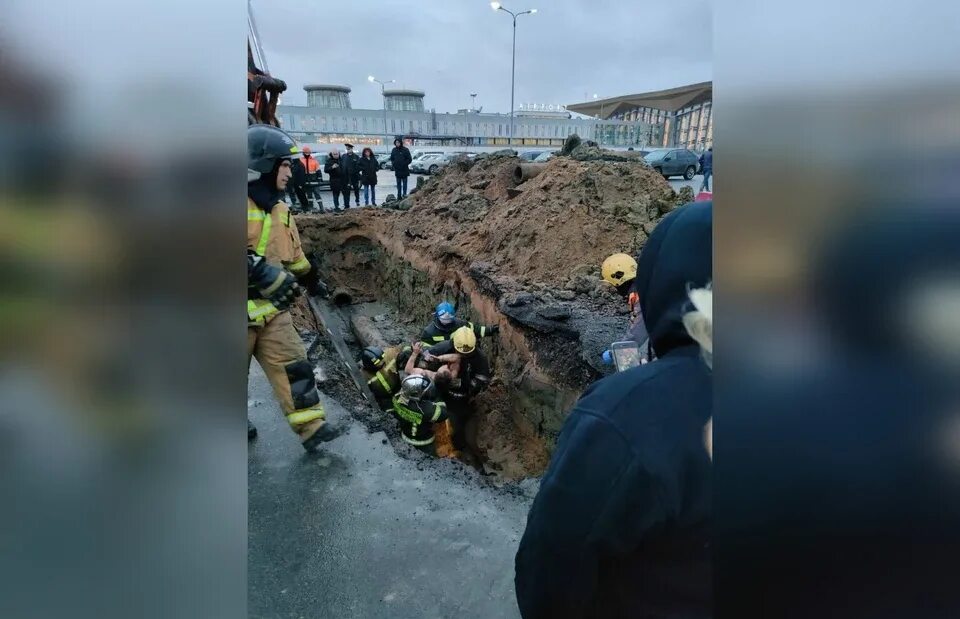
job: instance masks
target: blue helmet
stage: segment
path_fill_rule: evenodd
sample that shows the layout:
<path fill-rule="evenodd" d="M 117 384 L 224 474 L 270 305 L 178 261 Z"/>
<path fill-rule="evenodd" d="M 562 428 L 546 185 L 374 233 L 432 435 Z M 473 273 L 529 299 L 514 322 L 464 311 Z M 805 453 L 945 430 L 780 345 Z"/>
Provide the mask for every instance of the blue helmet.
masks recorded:
<path fill-rule="evenodd" d="M 436 306 L 435 315 L 438 316 L 443 313 L 447 313 L 452 315 L 456 313 L 453 304 L 445 301 L 440 303 Z"/>

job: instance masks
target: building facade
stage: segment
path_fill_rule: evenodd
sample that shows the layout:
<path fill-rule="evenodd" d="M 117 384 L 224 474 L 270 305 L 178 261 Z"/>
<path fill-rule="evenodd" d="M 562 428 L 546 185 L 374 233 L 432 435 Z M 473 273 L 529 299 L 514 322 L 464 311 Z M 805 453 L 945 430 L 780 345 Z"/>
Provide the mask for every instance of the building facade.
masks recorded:
<path fill-rule="evenodd" d="M 343 107 L 279 105 L 276 111 L 282 127 L 298 140 L 308 144 L 341 144 L 347 141 L 356 145 L 391 146 L 395 136 L 403 135 L 411 144 L 445 146 L 507 146 L 509 141 L 510 115 L 463 110 L 457 114 L 422 110 L 423 98 L 419 96 L 420 110 L 390 109 L 395 106 L 389 102 L 386 112 L 382 109 L 366 110 Z M 641 147 L 647 143 L 651 126 L 639 121 L 612 119 L 600 123 L 590 118 L 573 118 L 569 112 L 536 113 L 525 110 L 514 115 L 514 147 L 560 147 L 569 134 L 577 133 L 584 140 L 595 140 L 606 146 L 627 147 Z M 418 105 L 401 98 L 396 106 Z M 408 93 L 420 91 L 402 91 L 401 97 L 417 97 Z M 315 98 L 314 102 L 325 103 L 328 99 Z M 338 105 L 344 99 L 335 99 Z"/>
<path fill-rule="evenodd" d="M 604 120 L 639 122 L 650 126 L 648 145 L 660 147 L 685 147 L 699 152 L 713 146 L 712 85 L 712 81 L 670 89 L 616 97 L 569 105 L 569 109 Z M 616 127 L 602 130 L 619 131 Z"/>
<path fill-rule="evenodd" d="M 349 97 L 351 90 L 349 87 L 336 85 L 308 85 L 303 87 L 307 94 L 308 106 L 313 107 L 320 107 L 330 109 L 351 109 L 351 105 Z"/>
<path fill-rule="evenodd" d="M 424 112 L 424 107 L 423 100 L 425 96 L 424 92 L 413 90 L 390 89 L 383 91 L 384 105 L 388 111 L 401 111 Z"/>

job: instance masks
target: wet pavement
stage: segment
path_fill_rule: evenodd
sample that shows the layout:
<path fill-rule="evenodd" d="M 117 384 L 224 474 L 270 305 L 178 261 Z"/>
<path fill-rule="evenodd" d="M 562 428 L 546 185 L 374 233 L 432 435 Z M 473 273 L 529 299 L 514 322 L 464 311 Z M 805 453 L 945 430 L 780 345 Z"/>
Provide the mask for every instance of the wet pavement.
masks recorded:
<path fill-rule="evenodd" d="M 371 434 L 334 401 L 323 395 L 329 419 L 348 425 L 348 431 L 314 455 L 306 455 L 284 421 L 267 382 L 257 364 L 251 364 L 247 411 L 260 436 L 249 444 L 248 469 L 248 597 L 250 617 L 317 618 L 331 617 L 370 618 L 518 618 L 513 583 L 513 558 L 524 526 L 532 492 L 522 493 L 517 486 L 497 489 L 458 462 L 423 459 L 418 452 L 404 458 L 393 449 L 382 432 Z"/>

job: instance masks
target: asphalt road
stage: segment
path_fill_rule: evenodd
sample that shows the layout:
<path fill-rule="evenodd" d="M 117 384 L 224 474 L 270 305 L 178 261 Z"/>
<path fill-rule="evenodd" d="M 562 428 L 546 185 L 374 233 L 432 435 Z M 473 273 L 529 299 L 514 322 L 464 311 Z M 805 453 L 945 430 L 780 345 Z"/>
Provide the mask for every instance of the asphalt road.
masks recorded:
<path fill-rule="evenodd" d="M 491 487 L 458 462 L 402 458 L 381 433 L 369 434 L 346 410 L 324 395 L 324 403 L 330 419 L 348 424 L 349 430 L 316 455 L 306 455 L 284 421 L 267 382 L 257 364 L 252 363 L 248 391 L 248 414 L 259 430 L 259 437 L 248 445 L 248 615 L 257 618 L 320 618 L 383 619 L 434 618 L 481 619 L 518 617 L 513 584 L 513 561 L 531 499 L 517 489 L 508 492 Z"/>

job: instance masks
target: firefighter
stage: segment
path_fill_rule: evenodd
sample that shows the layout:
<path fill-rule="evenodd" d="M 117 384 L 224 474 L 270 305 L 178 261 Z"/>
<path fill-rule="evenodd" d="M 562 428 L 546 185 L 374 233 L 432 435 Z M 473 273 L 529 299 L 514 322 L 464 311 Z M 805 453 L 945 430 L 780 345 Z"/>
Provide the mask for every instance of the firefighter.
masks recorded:
<path fill-rule="evenodd" d="M 447 405 L 437 397 L 433 384 L 425 375 L 413 374 L 403 379 L 400 391 L 393 398 L 393 413 L 398 419 L 403 440 L 419 450 L 432 456 L 436 456 L 434 429 L 434 424 L 447 419 Z"/>
<path fill-rule="evenodd" d="M 412 346 L 406 345 L 402 347 L 390 347 L 385 350 L 375 346 L 370 346 L 364 349 L 361 354 L 360 365 L 367 379 L 367 385 L 376 398 L 382 410 L 390 410 L 392 406 L 392 397 L 400 389 L 401 379 L 399 368 L 405 364 L 412 351 Z"/>
<path fill-rule="evenodd" d="M 491 378 L 491 370 L 486 356 L 477 348 L 477 339 L 474 329 L 465 325 L 456 330 L 449 339 L 429 348 L 424 355 L 424 360 L 430 363 L 450 364 L 456 370 L 449 388 L 444 391 L 444 397 L 450 406 L 450 413 L 453 447 L 461 452 L 467 447 L 466 426 L 473 413 L 471 400 L 489 385 Z"/>
<path fill-rule="evenodd" d="M 443 301 L 436 306 L 432 322 L 423 329 L 420 340 L 427 346 L 432 346 L 449 339 L 455 331 L 465 326 L 470 328 L 478 338 L 494 335 L 499 332 L 499 325 L 475 325 L 471 322 L 456 318 L 454 305 L 449 302 Z"/>
<path fill-rule="evenodd" d="M 268 125 L 253 125 L 248 128 L 248 199 L 247 208 L 248 256 L 252 254 L 253 258 L 248 258 L 248 358 L 255 357 L 269 380 L 288 423 L 307 451 L 315 449 L 322 442 L 334 438 L 338 432 L 328 424 L 319 396 L 312 366 L 288 311 L 289 295 L 278 299 L 272 287 L 251 278 L 249 263 L 253 260 L 282 270 L 282 281 L 287 282 L 292 278 L 302 279 L 310 274 L 311 266 L 302 249 L 296 224 L 282 197 L 291 173 L 291 160 L 300 153 L 296 142 L 282 130 Z"/>
<path fill-rule="evenodd" d="M 646 361 L 653 361 L 654 355 L 640 310 L 639 295 L 636 289 L 637 261 L 630 255 L 623 253 L 618 253 L 610 256 L 602 262 L 601 271 L 602 278 L 615 287 L 619 295 L 625 300 L 630 310 L 630 326 L 622 339 L 626 340 L 632 340 L 636 342 Z M 602 356 L 605 363 L 612 364 L 612 356 L 609 350 L 605 350 Z"/>

